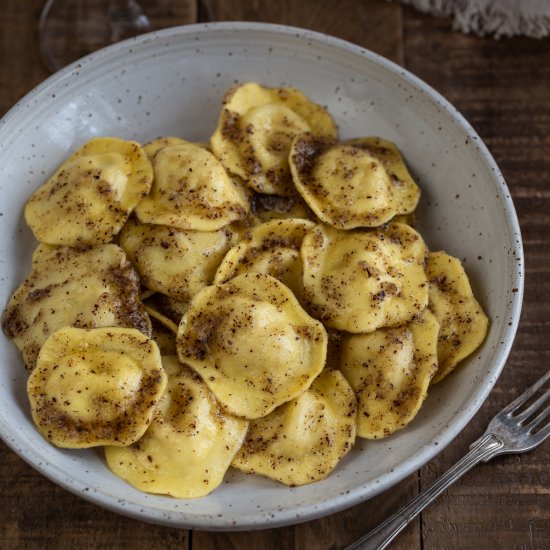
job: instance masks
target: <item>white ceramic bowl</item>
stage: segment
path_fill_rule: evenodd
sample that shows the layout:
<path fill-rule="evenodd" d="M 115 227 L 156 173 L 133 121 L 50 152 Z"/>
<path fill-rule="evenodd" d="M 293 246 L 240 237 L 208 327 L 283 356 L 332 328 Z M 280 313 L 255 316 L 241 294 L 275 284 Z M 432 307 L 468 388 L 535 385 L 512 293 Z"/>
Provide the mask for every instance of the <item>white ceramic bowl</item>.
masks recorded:
<path fill-rule="evenodd" d="M 0 304 L 2 308 L 27 273 L 35 243 L 21 216 L 26 198 L 71 151 L 93 136 L 110 135 L 146 141 L 159 136 L 176 135 L 192 140 L 205 141 L 214 130 L 223 92 L 234 83 L 252 80 L 269 85 L 298 87 L 319 104 L 326 105 L 338 124 L 343 138 L 378 134 L 397 143 L 423 190 L 419 214 L 420 230 L 433 250 L 442 248 L 464 260 L 475 292 L 491 320 L 490 332 L 482 348 L 453 375 L 433 389 L 416 419 L 407 428 L 379 442 L 358 441 L 354 449 L 325 481 L 291 489 L 258 477 L 229 472 L 225 483 L 206 498 L 188 501 L 140 493 L 110 473 L 99 450 L 71 451 L 58 450 L 43 439 L 33 426 L 25 393 L 26 373 L 16 347 L 2 335 L 0 339 L 0 434 L 7 444 L 32 466 L 63 487 L 109 509 L 149 521 L 183 527 L 226 530 L 271 527 L 307 520 L 348 507 L 385 490 L 424 464 L 452 440 L 476 412 L 492 388 L 509 353 L 520 313 L 523 285 L 523 257 L 520 233 L 509 191 L 489 153 L 472 128 L 446 100 L 404 69 L 370 52 L 337 39 L 299 29 L 262 24 L 222 23 L 169 29 L 120 43 L 90 56 L 51 77 L 24 98 L 0 121 Z"/>

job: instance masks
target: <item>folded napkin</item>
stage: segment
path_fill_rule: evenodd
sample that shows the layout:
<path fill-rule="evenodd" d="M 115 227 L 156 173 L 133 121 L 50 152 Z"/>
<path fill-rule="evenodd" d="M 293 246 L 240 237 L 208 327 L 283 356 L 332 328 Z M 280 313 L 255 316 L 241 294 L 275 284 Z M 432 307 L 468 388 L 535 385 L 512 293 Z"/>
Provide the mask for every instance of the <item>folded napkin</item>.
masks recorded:
<path fill-rule="evenodd" d="M 523 35 L 535 38 L 542 38 L 550 35 L 550 0 L 398 0 L 403 3 L 411 5 L 423 12 L 443 16 L 451 16 L 453 20 L 453 28 L 462 32 L 480 35 L 492 35 L 496 38 Z"/>

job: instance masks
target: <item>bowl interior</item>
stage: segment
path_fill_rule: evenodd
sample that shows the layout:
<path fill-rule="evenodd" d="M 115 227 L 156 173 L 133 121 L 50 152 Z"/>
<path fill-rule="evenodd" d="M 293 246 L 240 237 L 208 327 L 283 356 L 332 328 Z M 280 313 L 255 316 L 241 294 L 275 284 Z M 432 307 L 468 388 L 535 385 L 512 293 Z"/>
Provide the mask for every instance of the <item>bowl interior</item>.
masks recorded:
<path fill-rule="evenodd" d="M 21 216 L 25 200 L 69 153 L 93 136 L 111 135 L 145 142 L 159 136 L 173 135 L 204 142 L 214 130 L 224 92 L 236 82 L 257 81 L 267 85 L 297 87 L 319 104 L 326 105 L 338 124 L 342 138 L 378 135 L 396 142 L 423 191 L 419 213 L 419 228 L 432 250 L 443 249 L 463 260 L 476 294 L 492 322 L 484 346 L 453 375 L 431 390 L 429 397 L 413 424 L 384 441 L 360 441 L 327 480 L 292 490 L 260 478 L 229 472 L 225 483 L 206 498 L 188 501 L 140 493 L 109 473 L 99 450 L 63 451 L 48 444 L 33 427 L 25 394 L 26 374 L 16 348 L 4 337 L 0 338 L 0 435 L 12 448 L 37 469 L 66 488 L 111 509 L 147 520 L 185 527 L 216 529 L 240 529 L 280 525 L 312 518 L 341 509 L 384 490 L 421 466 L 443 448 L 473 416 L 494 384 L 508 355 L 519 317 L 523 285 L 523 259 L 520 234 L 513 206 L 503 179 L 483 143 L 455 109 L 429 87 L 399 67 L 371 53 L 336 39 L 302 30 L 271 25 L 237 24 L 192 25 L 143 36 L 100 51 L 56 74 L 19 102 L 0 123 L 0 302 L 3 308 L 28 271 L 35 243 Z"/>

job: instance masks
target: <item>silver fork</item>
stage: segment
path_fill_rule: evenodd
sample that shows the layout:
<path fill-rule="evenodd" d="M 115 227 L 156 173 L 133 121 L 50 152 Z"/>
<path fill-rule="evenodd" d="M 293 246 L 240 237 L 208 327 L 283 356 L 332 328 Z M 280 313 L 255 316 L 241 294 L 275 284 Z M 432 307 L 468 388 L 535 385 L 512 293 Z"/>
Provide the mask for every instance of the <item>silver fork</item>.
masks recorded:
<path fill-rule="evenodd" d="M 384 550 L 410 522 L 452 484 L 479 462 L 486 462 L 500 454 L 525 452 L 533 449 L 542 443 L 550 434 L 550 422 L 544 423 L 550 413 L 550 404 L 546 405 L 550 397 L 550 388 L 545 388 L 544 393 L 525 409 L 521 408 L 550 380 L 550 370 L 541 379 L 496 415 L 491 421 L 483 436 L 470 445 L 470 452 L 445 473 L 410 502 L 376 528 L 350 545 L 344 550 Z"/>

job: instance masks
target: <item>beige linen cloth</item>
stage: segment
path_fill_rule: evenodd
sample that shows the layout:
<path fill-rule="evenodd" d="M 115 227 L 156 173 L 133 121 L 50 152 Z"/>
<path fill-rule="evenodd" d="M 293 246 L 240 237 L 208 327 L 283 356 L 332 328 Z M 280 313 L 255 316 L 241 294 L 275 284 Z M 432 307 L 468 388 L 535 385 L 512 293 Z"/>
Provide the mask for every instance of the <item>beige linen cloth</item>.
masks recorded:
<path fill-rule="evenodd" d="M 550 36 L 550 0 L 398 0 L 405 4 L 411 5 L 423 12 L 443 16 L 451 16 L 453 20 L 453 28 L 462 32 L 480 35 L 491 35 L 496 38 L 523 35 L 535 38 L 542 38 Z"/>

